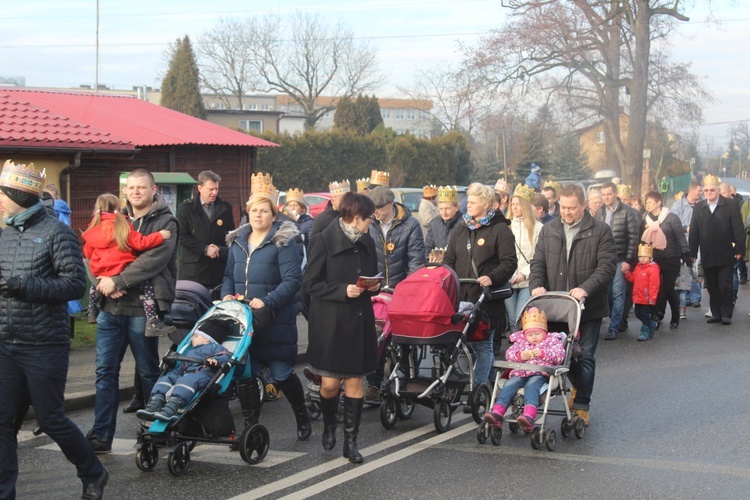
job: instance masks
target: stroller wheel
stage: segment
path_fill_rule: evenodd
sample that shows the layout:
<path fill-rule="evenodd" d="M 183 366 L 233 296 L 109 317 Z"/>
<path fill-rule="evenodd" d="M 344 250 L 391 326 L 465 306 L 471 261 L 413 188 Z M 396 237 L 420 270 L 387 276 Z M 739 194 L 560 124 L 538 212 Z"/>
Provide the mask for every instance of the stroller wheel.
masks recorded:
<path fill-rule="evenodd" d="M 545 445 L 549 451 L 554 451 L 556 444 L 556 433 L 554 429 L 544 430 L 544 441 Z"/>
<path fill-rule="evenodd" d="M 477 429 L 476 434 L 477 440 L 480 444 L 484 444 L 488 438 L 490 434 L 490 426 L 487 422 L 482 422 Z"/>
<path fill-rule="evenodd" d="M 261 424 L 256 424 L 249 427 L 245 427 L 240 438 L 240 445 L 239 449 L 241 457 L 245 462 L 253 465 L 262 461 L 265 457 L 268 451 L 270 444 L 270 437 L 266 427 Z"/>
<path fill-rule="evenodd" d="M 502 432 L 502 427 L 495 427 L 493 426 L 490 431 L 490 435 L 491 441 L 493 445 L 498 446 L 501 444 Z"/>
<path fill-rule="evenodd" d="M 510 422 L 509 425 L 509 429 L 512 433 L 516 433 L 520 430 L 520 426 L 515 422 Z"/>
<path fill-rule="evenodd" d="M 309 402 L 308 408 L 310 413 L 310 416 L 312 420 L 316 420 L 320 417 L 322 413 L 322 409 L 319 401 L 314 401 L 314 400 Z"/>
<path fill-rule="evenodd" d="M 584 437 L 585 431 L 585 422 L 581 419 L 579 417 L 575 417 L 574 420 L 574 430 L 575 434 L 578 439 L 582 439 Z"/>
<path fill-rule="evenodd" d="M 398 418 L 404 420 L 411 418 L 413 414 L 416 405 L 412 400 L 404 398 L 399 398 L 397 409 Z"/>
<path fill-rule="evenodd" d="M 135 459 L 136 465 L 142 472 L 151 472 L 158 462 L 159 456 L 158 449 L 151 440 L 150 440 L 143 443 L 140 449 L 136 451 Z"/>
<path fill-rule="evenodd" d="M 169 454 L 167 463 L 169 472 L 173 475 L 178 477 L 184 475 L 187 471 L 191 463 L 189 447 L 187 442 L 181 442 L 173 452 Z"/>
<path fill-rule="evenodd" d="M 434 424 L 438 433 L 443 433 L 450 429 L 452 415 L 452 410 L 448 401 L 440 399 L 434 407 Z"/>
<path fill-rule="evenodd" d="M 490 405 L 491 396 L 489 387 L 485 384 L 480 384 L 473 389 L 471 395 L 471 410 L 473 419 L 477 423 L 482 423 L 484 415 Z"/>
<path fill-rule="evenodd" d="M 573 430 L 573 426 L 570 420 L 566 417 L 565 416 L 561 422 L 561 434 L 563 437 L 567 437 L 570 435 Z"/>
<path fill-rule="evenodd" d="M 398 413 L 398 404 L 396 400 L 393 396 L 387 396 L 381 401 L 380 408 L 380 419 L 381 423 L 385 429 L 393 429 L 397 421 Z"/>
<path fill-rule="evenodd" d="M 535 427 L 533 431 L 531 433 L 530 439 L 531 445 L 533 449 L 538 450 L 541 446 L 542 442 L 542 438 L 540 430 L 538 427 Z"/>

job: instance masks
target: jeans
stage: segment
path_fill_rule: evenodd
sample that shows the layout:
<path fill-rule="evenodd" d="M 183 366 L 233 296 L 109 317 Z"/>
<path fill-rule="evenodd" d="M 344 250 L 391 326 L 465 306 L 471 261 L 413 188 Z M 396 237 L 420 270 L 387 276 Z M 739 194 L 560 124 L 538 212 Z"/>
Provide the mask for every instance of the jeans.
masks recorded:
<path fill-rule="evenodd" d="M 531 405 L 535 407 L 539 406 L 540 392 L 543 385 L 549 381 L 548 377 L 541 375 L 534 375 L 530 377 L 521 377 L 515 376 L 508 379 L 504 385 L 494 404 L 500 404 L 503 408 L 507 409 L 518 391 L 524 387 L 524 405 Z"/>
<path fill-rule="evenodd" d="M 625 306 L 626 282 L 624 275 L 621 269 L 622 262 L 618 262 L 616 268 L 616 272 L 612 283 L 609 289 L 609 299 L 611 303 L 611 311 L 609 329 L 617 332 L 621 323 Z"/>
<path fill-rule="evenodd" d="M 286 362 L 277 360 L 266 360 L 265 365 L 269 368 L 272 377 L 275 381 L 282 382 L 288 379 L 293 374 L 293 366 Z M 261 372 L 261 365 L 251 360 L 252 372 L 253 374 L 257 374 Z"/>
<path fill-rule="evenodd" d="M 516 322 L 520 316 L 524 306 L 530 297 L 530 291 L 528 287 L 522 288 L 514 288 L 512 296 L 505 300 L 505 305 L 509 320 L 509 324 L 511 332 L 515 331 Z"/>
<path fill-rule="evenodd" d="M 493 345 L 493 340 L 495 332 L 494 329 L 491 329 L 489 338 L 485 340 L 477 342 L 473 342 L 468 344 L 473 351 L 475 356 L 474 377 L 475 386 L 487 382 L 489 378 L 494 360 Z"/>
<path fill-rule="evenodd" d="M 679 304 L 681 308 L 686 306 L 687 302 L 687 298 L 690 292 L 686 290 L 680 290 L 679 293 Z"/>
<path fill-rule="evenodd" d="M 742 262 L 741 260 L 735 262 L 732 271 L 732 277 L 733 279 L 732 284 L 733 298 L 733 302 L 736 302 L 738 294 L 740 278 L 739 276 L 740 270 L 740 265 Z"/>
<path fill-rule="evenodd" d="M 144 396 L 150 394 L 160 374 L 159 366 L 158 337 L 145 337 L 145 316 L 113 315 L 102 310 L 97 317 L 95 421 L 91 434 L 98 439 L 110 443 L 115 435 L 117 413 L 119 404 L 119 376 L 121 363 L 128 345 L 133 354 L 141 381 Z"/>
<path fill-rule="evenodd" d="M 696 304 L 700 304 L 702 296 L 701 285 L 694 280 L 692 280 L 690 293 L 689 294 L 688 299 L 691 303 Z"/>
<path fill-rule="evenodd" d="M 596 347 L 597 347 L 602 320 L 598 319 L 586 322 L 580 324 L 580 333 L 579 344 L 581 351 L 578 357 L 572 360 L 569 374 L 569 378 L 572 384 L 577 390 L 574 402 L 573 409 L 579 409 L 588 410 L 594 383 L 596 363 L 595 358 Z"/>
<path fill-rule="evenodd" d="M 104 469 L 78 427 L 64 415 L 64 394 L 69 362 L 68 347 L 63 345 L 41 346 L 11 345 L 0 341 L 0 498 L 15 498 L 15 486 L 18 474 L 17 444 L 13 422 L 22 391 L 28 387 L 38 423 L 43 431 L 56 442 L 68 460 L 76 466 L 78 478 L 87 483 L 94 481 L 103 473 Z"/>

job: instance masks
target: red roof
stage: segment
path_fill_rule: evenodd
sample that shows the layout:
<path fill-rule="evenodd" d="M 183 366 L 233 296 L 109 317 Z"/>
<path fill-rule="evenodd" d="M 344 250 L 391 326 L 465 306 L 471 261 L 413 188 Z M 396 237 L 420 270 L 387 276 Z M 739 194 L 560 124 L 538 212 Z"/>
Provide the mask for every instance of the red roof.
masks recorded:
<path fill-rule="evenodd" d="M 87 93 L 8 89 L 0 89 L 0 146 L 89 148 L 126 150 L 146 146 L 199 145 L 228 146 L 279 147 L 274 143 L 162 107 L 133 97 Z"/>

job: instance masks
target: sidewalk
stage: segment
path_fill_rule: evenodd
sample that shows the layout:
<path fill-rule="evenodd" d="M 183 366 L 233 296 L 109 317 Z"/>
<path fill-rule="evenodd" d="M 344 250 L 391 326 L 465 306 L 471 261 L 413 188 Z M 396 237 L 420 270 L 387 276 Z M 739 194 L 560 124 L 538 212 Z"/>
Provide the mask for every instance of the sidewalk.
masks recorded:
<path fill-rule="evenodd" d="M 70 351 L 70 358 L 65 396 L 65 410 L 70 411 L 93 407 L 95 394 L 95 348 L 91 346 L 78 348 Z M 120 396 L 121 400 L 130 398 L 132 394 L 135 365 L 132 355 L 129 350 L 125 355 L 121 366 L 120 377 Z M 308 342 L 308 324 L 302 315 L 298 315 L 298 352 L 297 363 L 305 363 L 306 353 Z M 171 342 L 165 337 L 160 338 L 159 351 L 161 357 L 171 348 Z"/>

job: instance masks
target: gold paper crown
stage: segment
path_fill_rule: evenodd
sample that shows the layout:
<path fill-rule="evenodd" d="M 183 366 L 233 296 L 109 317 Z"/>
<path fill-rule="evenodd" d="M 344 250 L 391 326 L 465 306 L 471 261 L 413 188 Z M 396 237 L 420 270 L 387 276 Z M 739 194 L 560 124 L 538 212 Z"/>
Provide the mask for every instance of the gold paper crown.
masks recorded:
<path fill-rule="evenodd" d="M 273 185 L 271 174 L 256 173 L 251 175 L 251 197 L 264 197 L 270 200 L 274 206 L 277 203 L 279 193 Z"/>
<path fill-rule="evenodd" d="M 518 196 L 523 199 L 524 199 L 530 203 L 535 195 L 535 191 L 531 188 L 525 185 L 517 184 L 515 188 L 513 196 Z"/>
<path fill-rule="evenodd" d="M 39 172 L 31 162 L 28 166 L 23 164 L 14 164 L 11 160 L 7 160 L 4 165 L 0 177 L 0 186 L 19 190 L 39 196 L 41 195 L 42 187 L 46 179 L 46 168 Z"/>
<path fill-rule="evenodd" d="M 429 256 L 429 262 L 435 262 L 442 263 L 447 247 L 442 248 L 436 247 L 430 251 Z"/>
<path fill-rule="evenodd" d="M 621 184 L 617 186 L 617 189 L 618 197 L 623 198 L 623 197 L 628 198 L 632 197 L 632 189 L 630 185 Z"/>
<path fill-rule="evenodd" d="M 710 174 L 703 177 L 702 185 L 704 186 L 704 187 L 708 185 L 713 185 L 717 186 L 721 183 L 721 179 L 716 176 Z"/>
<path fill-rule="evenodd" d="M 440 186 L 438 189 L 438 202 L 458 203 L 458 192 L 456 186 Z"/>
<path fill-rule="evenodd" d="M 494 187 L 494 191 L 497 192 L 503 192 L 508 193 L 509 191 L 508 185 L 504 179 L 498 179 Z"/>
<path fill-rule="evenodd" d="M 356 188 L 358 193 L 362 193 L 366 190 L 369 185 L 369 179 L 365 178 L 361 178 L 363 179 L 357 179 L 356 182 Z"/>
<path fill-rule="evenodd" d="M 437 195 L 437 187 L 434 185 L 427 185 L 423 187 L 423 197 L 426 198 L 435 198 Z"/>
<path fill-rule="evenodd" d="M 380 186 L 384 186 L 389 187 L 389 173 L 384 171 L 373 170 L 371 171 L 370 184 Z"/>
<path fill-rule="evenodd" d="M 295 188 L 286 191 L 286 196 L 285 205 L 292 201 L 295 201 L 303 206 L 307 207 L 307 204 L 304 198 L 304 193 L 301 189 Z"/>
<path fill-rule="evenodd" d="M 646 257 L 653 258 L 653 248 L 650 244 L 646 243 L 642 243 L 644 244 L 639 244 L 638 249 L 638 257 Z"/>
<path fill-rule="evenodd" d="M 546 313 L 542 311 L 535 307 L 533 307 L 523 313 L 522 318 L 522 327 L 524 331 L 530 328 L 540 328 L 546 331 L 547 329 L 547 320 Z"/>
<path fill-rule="evenodd" d="M 329 183 L 329 193 L 333 196 L 343 195 L 344 194 L 351 191 L 350 184 L 349 180 L 343 180 L 339 182 L 334 181 Z"/>
<path fill-rule="evenodd" d="M 684 192 L 682 191 L 680 191 L 674 195 L 675 200 L 679 200 L 684 196 Z"/>

